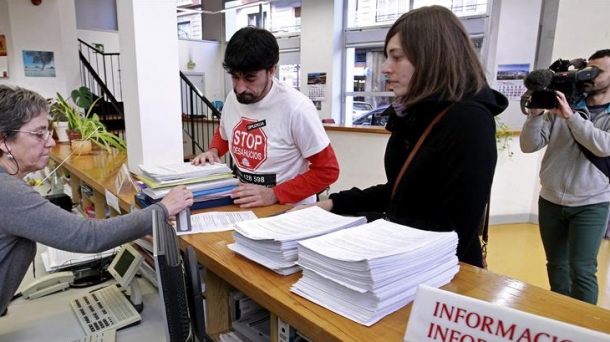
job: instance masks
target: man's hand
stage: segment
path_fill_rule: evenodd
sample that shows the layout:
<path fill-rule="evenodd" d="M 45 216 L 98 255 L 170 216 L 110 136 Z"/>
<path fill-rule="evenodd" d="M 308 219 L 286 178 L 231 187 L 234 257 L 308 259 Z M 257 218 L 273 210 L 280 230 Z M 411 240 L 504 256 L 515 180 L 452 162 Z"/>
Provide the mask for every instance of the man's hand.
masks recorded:
<path fill-rule="evenodd" d="M 211 149 L 199 155 L 192 160 L 191 164 L 196 165 L 203 165 L 207 163 L 213 164 L 216 163 L 220 163 L 221 161 L 218 155 L 218 150 L 214 148 Z"/>
<path fill-rule="evenodd" d="M 556 91 L 556 92 L 558 103 L 557 107 L 549 110 L 552 113 L 563 119 L 567 119 L 573 115 L 574 113 L 573 109 L 569 105 L 565 96 L 562 92 L 558 91 Z"/>
<path fill-rule="evenodd" d="M 274 204 L 278 202 L 278 200 L 272 188 L 259 185 L 240 183 L 231 193 L 231 198 L 235 199 L 233 203 L 240 205 L 241 208 L 248 208 L 265 206 Z"/>

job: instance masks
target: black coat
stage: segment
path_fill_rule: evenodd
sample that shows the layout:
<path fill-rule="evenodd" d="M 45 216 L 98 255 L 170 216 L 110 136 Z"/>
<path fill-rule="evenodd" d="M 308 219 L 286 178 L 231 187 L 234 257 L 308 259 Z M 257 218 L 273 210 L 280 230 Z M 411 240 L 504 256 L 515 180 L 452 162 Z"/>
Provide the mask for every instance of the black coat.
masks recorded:
<path fill-rule="evenodd" d="M 456 231 L 459 239 L 457 254 L 459 260 L 477 266 L 482 267 L 481 247 L 478 232 L 490 194 L 497 157 L 497 151 L 495 135 L 496 127 L 494 116 L 500 114 L 508 105 L 507 98 L 490 88 L 486 88 L 468 100 L 455 103 L 431 131 L 404 174 L 392 200 L 391 193 L 396 179 L 408 155 L 428 125 L 449 103 L 430 98 L 408 108 L 404 117 L 398 117 L 390 105 L 386 114 L 391 115 L 385 129 L 392 132 L 387 145 L 385 155 L 385 169 L 388 182 L 362 190 L 354 188 L 331 195 L 334 213 L 345 215 L 366 215 L 369 221 L 382 217 L 394 222 L 416 228 L 432 231 Z"/>

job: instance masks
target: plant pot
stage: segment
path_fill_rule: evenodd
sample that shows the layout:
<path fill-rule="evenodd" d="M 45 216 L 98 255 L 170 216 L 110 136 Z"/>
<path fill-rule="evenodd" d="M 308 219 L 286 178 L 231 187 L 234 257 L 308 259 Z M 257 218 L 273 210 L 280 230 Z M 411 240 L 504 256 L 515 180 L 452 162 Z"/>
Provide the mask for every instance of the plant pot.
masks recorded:
<path fill-rule="evenodd" d="M 80 132 L 74 130 L 68 129 L 66 129 L 66 133 L 70 142 L 71 142 L 74 140 L 78 140 L 82 139 L 82 136 Z"/>
<path fill-rule="evenodd" d="M 68 122 L 66 121 L 56 121 L 58 122 L 54 122 L 54 127 L 55 133 L 57 137 L 57 141 L 61 143 L 64 142 L 69 142 L 70 140 L 67 133 L 68 126 Z"/>
<path fill-rule="evenodd" d="M 91 140 L 72 140 L 71 143 L 71 148 L 73 152 L 80 155 L 81 154 L 90 154 L 92 151 L 92 144 Z"/>

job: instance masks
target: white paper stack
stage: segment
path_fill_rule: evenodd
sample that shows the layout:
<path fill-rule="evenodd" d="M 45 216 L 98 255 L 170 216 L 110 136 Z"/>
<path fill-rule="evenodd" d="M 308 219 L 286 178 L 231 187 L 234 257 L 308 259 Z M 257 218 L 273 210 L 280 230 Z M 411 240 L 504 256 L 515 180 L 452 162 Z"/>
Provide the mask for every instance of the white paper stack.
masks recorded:
<path fill-rule="evenodd" d="M 149 165 L 139 165 L 139 167 L 146 176 L 158 182 L 169 181 L 180 179 L 190 179 L 219 174 L 231 173 L 231 169 L 225 164 L 219 163 L 200 165 L 193 165 L 188 162 L 183 163 L 157 166 Z"/>
<path fill-rule="evenodd" d="M 271 217 L 235 223 L 235 230 L 234 235 L 235 243 L 228 246 L 231 250 L 264 266 L 280 274 L 287 275 L 299 271 L 300 267 L 296 264 L 297 256 L 298 241 L 346 228 L 364 224 L 367 220 L 363 217 L 346 217 L 334 214 L 315 206 Z"/>
<path fill-rule="evenodd" d="M 185 185 L 188 189 L 192 191 L 195 196 L 200 195 L 207 198 L 218 198 L 227 195 L 239 182 L 237 178 L 233 178 L 233 174 L 228 177 L 216 180 L 204 181 Z M 169 193 L 173 186 L 167 186 L 169 187 L 151 188 L 146 188 L 142 189 L 142 192 L 149 197 L 153 199 L 162 199 Z"/>
<path fill-rule="evenodd" d="M 230 197 L 232 190 L 238 185 L 239 181 L 233 174 L 230 168 L 225 164 L 220 163 L 200 165 L 195 166 L 188 163 L 181 163 L 179 164 L 157 166 L 143 165 L 138 165 L 144 174 L 137 176 L 143 184 L 141 191 L 145 200 L 150 204 L 158 201 L 162 199 L 169 193 L 171 189 L 177 185 L 184 185 L 193 192 L 194 202 L 201 204 L 192 208 L 204 208 L 233 203 Z"/>
<path fill-rule="evenodd" d="M 302 278 L 290 290 L 328 309 L 365 326 L 369 326 L 412 301 L 418 285 L 423 284 L 438 288 L 450 282 L 459 269 L 456 253 L 458 239 L 456 232 L 432 232 L 412 228 L 382 220 L 377 221 L 298 242 L 298 264 L 304 269 Z"/>

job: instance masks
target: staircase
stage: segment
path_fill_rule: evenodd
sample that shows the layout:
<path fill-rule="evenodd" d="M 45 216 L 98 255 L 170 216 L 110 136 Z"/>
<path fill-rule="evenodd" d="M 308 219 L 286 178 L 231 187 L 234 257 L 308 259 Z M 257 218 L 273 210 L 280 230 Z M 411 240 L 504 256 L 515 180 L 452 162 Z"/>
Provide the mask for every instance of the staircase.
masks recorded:
<path fill-rule="evenodd" d="M 79 39 L 79 57 L 81 68 L 81 84 L 89 89 L 93 95 L 94 99 L 99 99 L 91 112 L 96 113 L 99 117 L 101 122 L 106 126 L 107 130 L 125 139 L 125 133 L 124 108 L 122 100 L 122 94 L 120 72 L 120 61 L 118 53 L 105 53 L 94 47 Z"/>
<path fill-rule="evenodd" d="M 79 56 L 81 67 L 81 84 L 86 87 L 92 92 L 95 99 L 99 99 L 91 113 L 97 114 L 108 130 L 125 139 L 125 116 L 122 97 L 121 76 L 121 71 L 119 53 L 106 53 L 79 39 Z M 184 138 L 184 160 L 189 160 L 207 149 L 219 124 L 220 112 L 184 74 L 180 71 L 180 80 L 183 134 Z M 232 165 L 231 160 L 228 156 L 225 160 L 228 165 Z"/>

